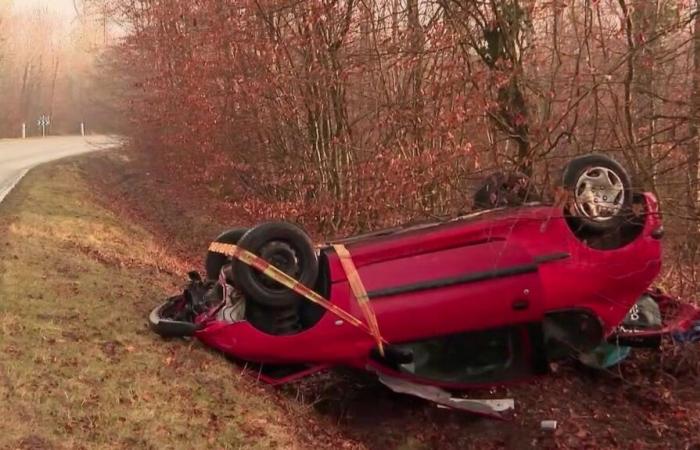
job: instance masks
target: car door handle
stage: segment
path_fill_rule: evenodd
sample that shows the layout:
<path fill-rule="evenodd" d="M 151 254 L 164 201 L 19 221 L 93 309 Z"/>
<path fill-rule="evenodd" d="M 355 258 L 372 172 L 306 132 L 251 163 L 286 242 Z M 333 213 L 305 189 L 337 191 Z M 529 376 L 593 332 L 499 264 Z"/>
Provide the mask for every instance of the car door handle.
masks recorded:
<path fill-rule="evenodd" d="M 512 305 L 513 310 L 518 311 L 523 311 L 528 309 L 529 307 L 529 300 L 523 299 L 518 299 L 513 302 Z"/>

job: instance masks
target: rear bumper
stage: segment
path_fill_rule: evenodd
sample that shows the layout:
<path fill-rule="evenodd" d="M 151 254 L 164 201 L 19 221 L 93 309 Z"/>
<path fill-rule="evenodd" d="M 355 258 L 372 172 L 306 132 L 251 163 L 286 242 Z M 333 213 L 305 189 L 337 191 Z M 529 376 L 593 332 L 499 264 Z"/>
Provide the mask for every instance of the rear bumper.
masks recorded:
<path fill-rule="evenodd" d="M 636 329 L 619 326 L 608 339 L 609 342 L 619 345 L 633 347 L 654 348 L 658 347 L 664 338 L 668 338 L 677 343 L 687 343 L 700 342 L 700 307 L 696 304 L 679 300 L 657 291 L 649 291 L 648 294 L 658 303 L 663 319 L 662 326 L 654 329 Z"/>

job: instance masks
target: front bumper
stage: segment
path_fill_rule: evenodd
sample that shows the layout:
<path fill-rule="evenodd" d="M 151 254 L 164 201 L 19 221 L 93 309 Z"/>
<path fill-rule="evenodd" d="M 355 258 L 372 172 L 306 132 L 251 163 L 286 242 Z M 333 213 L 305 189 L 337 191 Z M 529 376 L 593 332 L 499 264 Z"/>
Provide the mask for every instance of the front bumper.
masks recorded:
<path fill-rule="evenodd" d="M 178 320 L 168 317 L 167 311 L 175 306 L 175 302 L 182 301 L 182 296 L 179 296 L 170 298 L 165 302 L 152 310 L 148 318 L 150 329 L 157 334 L 165 338 L 188 337 L 194 336 L 196 332 L 203 328 L 203 324 L 184 320 Z"/>

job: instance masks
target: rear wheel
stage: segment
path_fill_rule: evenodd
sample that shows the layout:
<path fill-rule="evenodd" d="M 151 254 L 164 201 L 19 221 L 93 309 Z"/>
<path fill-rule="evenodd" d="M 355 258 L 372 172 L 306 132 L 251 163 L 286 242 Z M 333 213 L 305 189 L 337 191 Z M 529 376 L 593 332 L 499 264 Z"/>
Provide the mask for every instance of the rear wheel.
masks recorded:
<path fill-rule="evenodd" d="M 604 232 L 618 229 L 624 222 L 628 215 L 632 201 L 631 182 L 627 171 L 615 160 L 607 156 L 599 154 L 590 154 L 573 159 L 565 168 L 563 174 L 563 187 L 572 195 L 567 212 L 578 227 L 591 231 Z"/>
<path fill-rule="evenodd" d="M 298 308 L 294 306 L 286 308 L 278 308 L 280 307 L 271 308 L 252 302 L 248 302 L 245 313 L 247 321 L 256 328 L 268 334 L 275 335 L 290 335 L 298 333 L 301 329 L 301 324 L 298 312 Z"/>
<path fill-rule="evenodd" d="M 317 254 L 309 237 L 302 229 L 292 224 L 284 222 L 270 222 L 258 226 L 246 233 L 239 241 L 239 246 L 257 255 L 280 270 L 306 286 L 311 287 L 315 285 L 318 275 L 319 266 Z M 269 308 L 289 308 L 297 305 L 301 299 L 299 295 L 273 280 L 266 275 L 240 261 L 233 261 L 233 273 L 237 286 L 245 295 L 247 300 Z"/>
<path fill-rule="evenodd" d="M 212 280 L 218 280 L 221 269 L 227 264 L 232 263 L 232 258 L 226 255 L 219 253 L 208 251 L 205 260 L 205 267 L 207 279 Z M 215 240 L 215 242 L 233 245 L 236 245 L 243 236 L 249 229 L 243 227 L 228 230 L 219 235 Z"/>

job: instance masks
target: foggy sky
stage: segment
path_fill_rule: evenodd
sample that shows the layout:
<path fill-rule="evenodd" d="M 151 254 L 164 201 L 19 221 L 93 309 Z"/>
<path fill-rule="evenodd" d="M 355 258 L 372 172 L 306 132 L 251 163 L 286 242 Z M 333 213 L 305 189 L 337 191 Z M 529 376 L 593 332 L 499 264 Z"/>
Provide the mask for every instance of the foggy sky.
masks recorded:
<path fill-rule="evenodd" d="M 14 0 L 14 9 L 27 9 L 39 6 L 45 6 L 52 10 L 53 10 L 62 15 L 73 17 L 75 14 L 75 10 L 73 4 L 73 0 Z"/>

